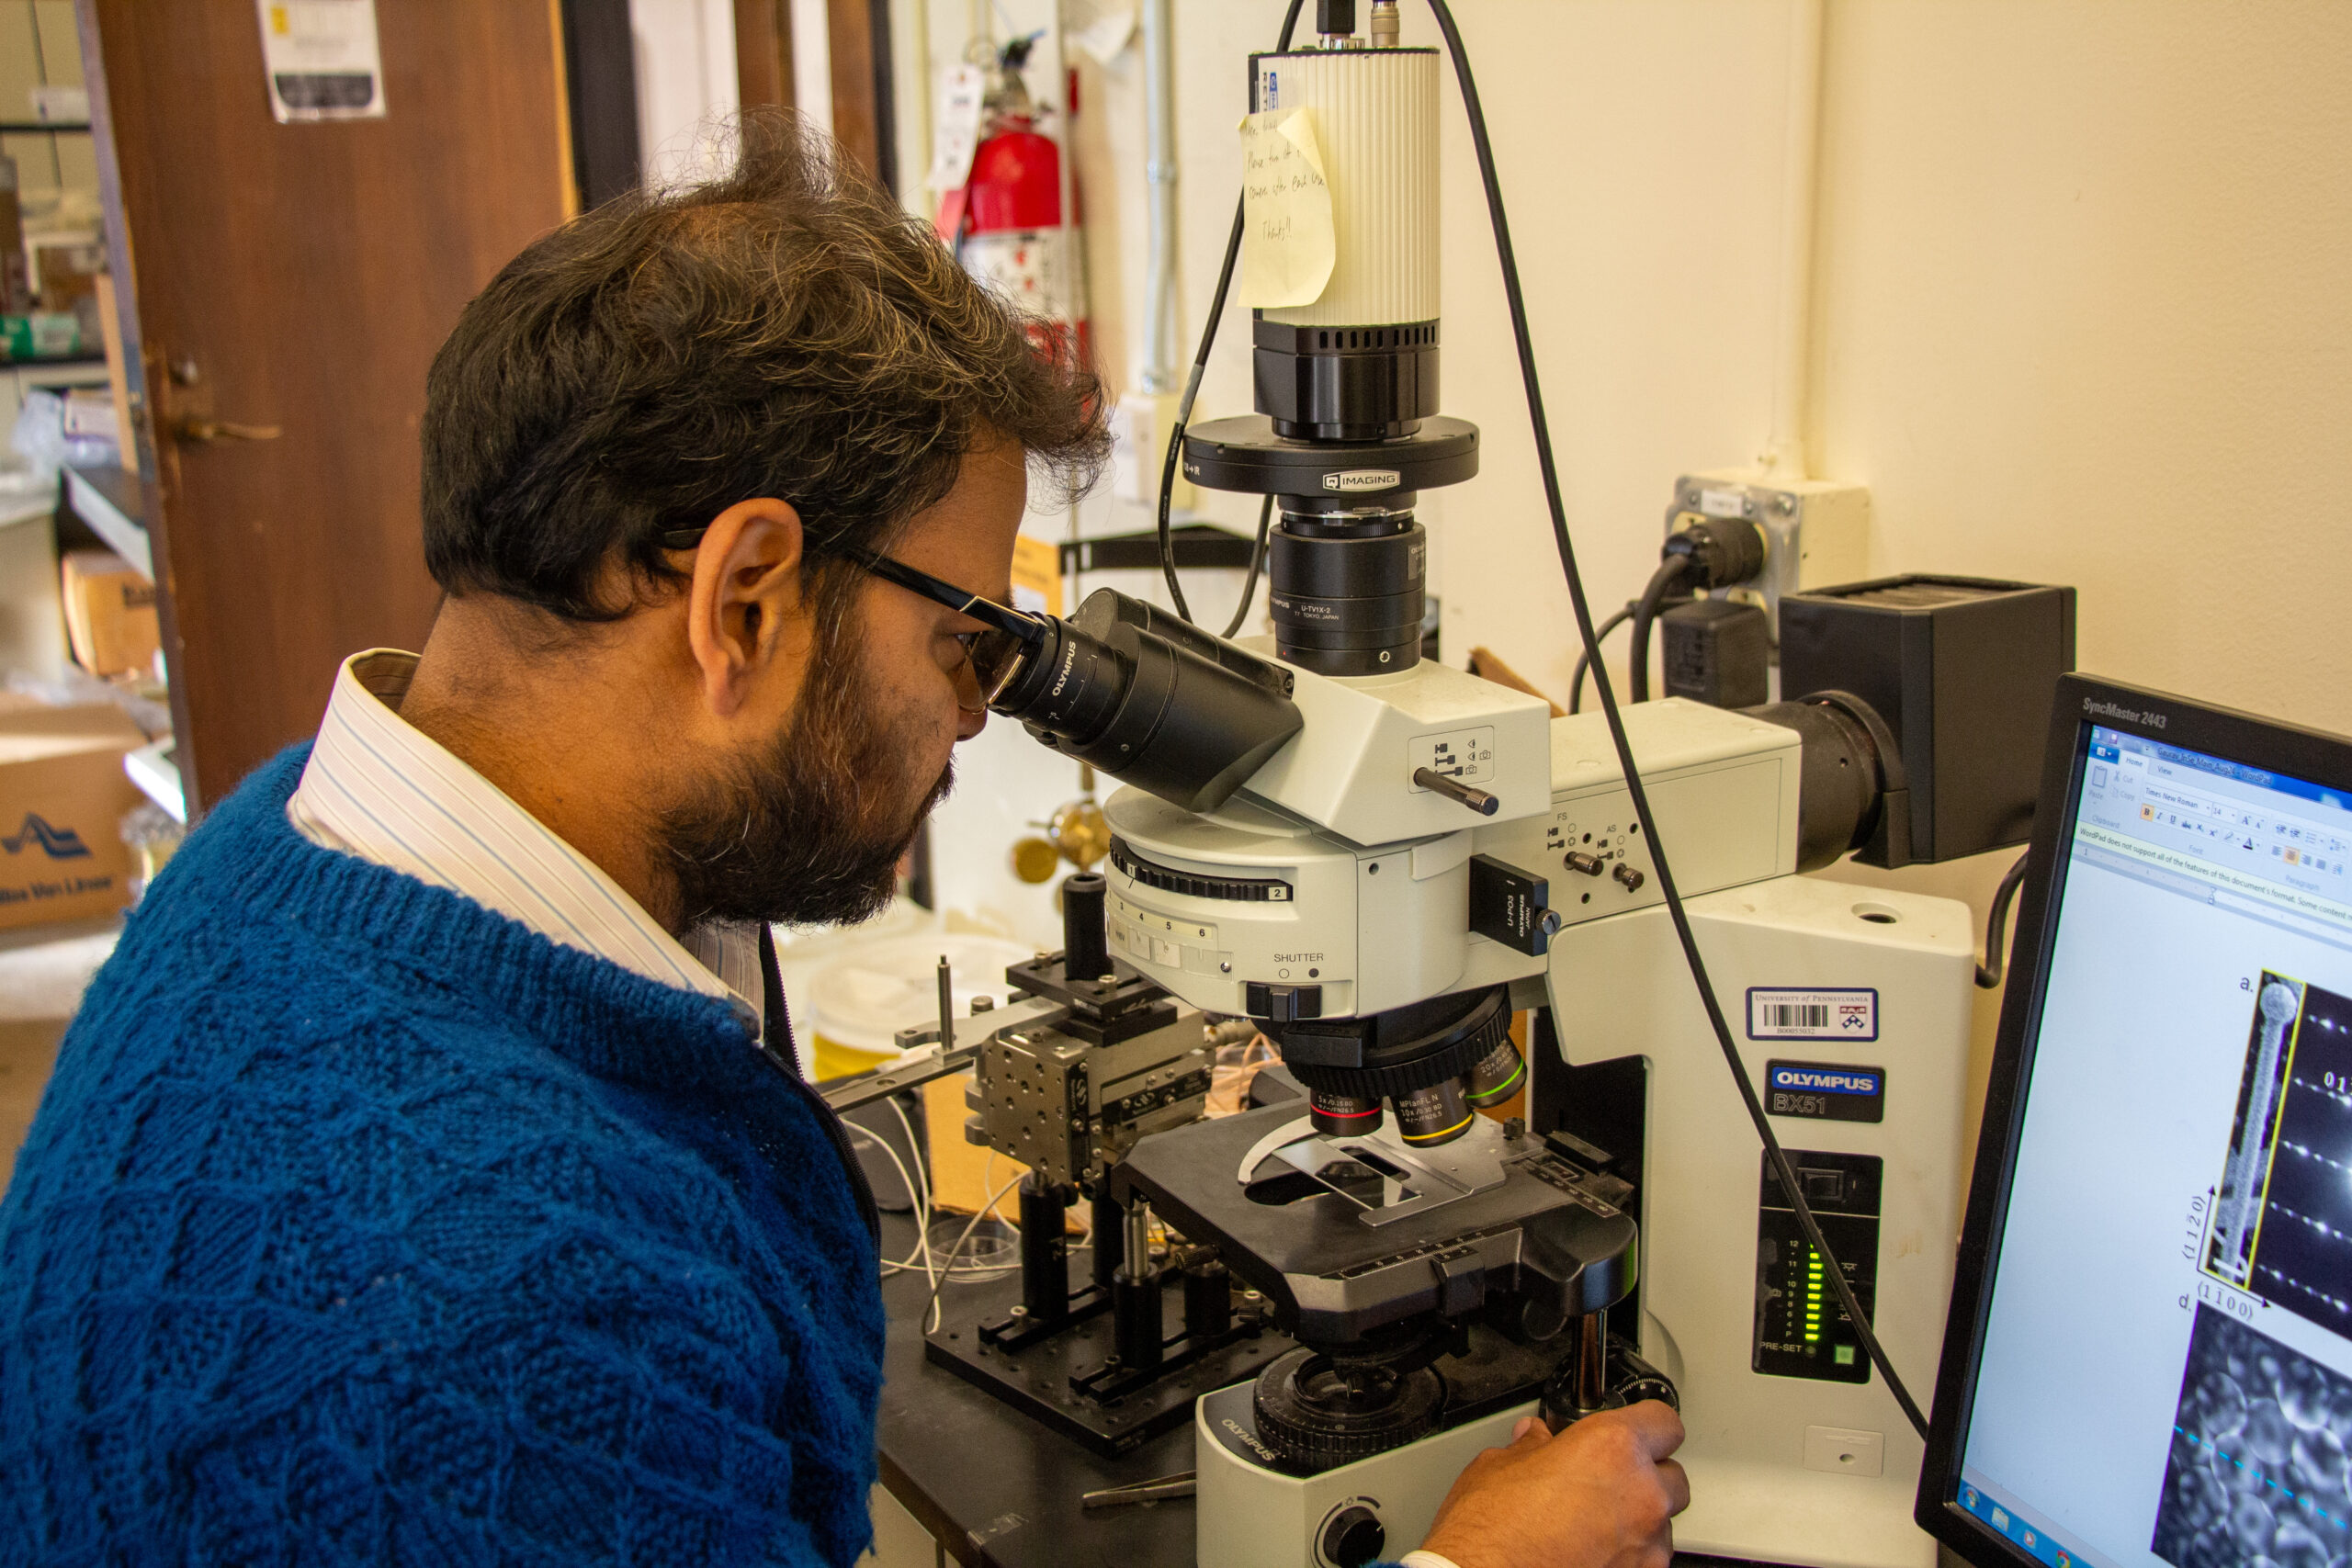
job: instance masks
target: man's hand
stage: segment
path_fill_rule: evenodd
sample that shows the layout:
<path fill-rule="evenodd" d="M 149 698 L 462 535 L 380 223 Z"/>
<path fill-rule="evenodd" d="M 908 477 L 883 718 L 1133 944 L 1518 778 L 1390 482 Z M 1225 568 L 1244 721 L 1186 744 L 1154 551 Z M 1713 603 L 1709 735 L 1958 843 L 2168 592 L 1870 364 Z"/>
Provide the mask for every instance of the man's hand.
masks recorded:
<path fill-rule="evenodd" d="M 1685 1436 L 1677 1413 L 1662 1403 L 1651 1401 L 1588 1416 L 1555 1437 L 1534 1416 L 1521 1420 L 1510 1447 L 1484 1451 L 1464 1469 L 1445 1499 L 1422 1549 L 1447 1557 L 1462 1568 L 1667 1568 L 1673 1549 L 1669 1517 L 1688 1506 L 1690 1496 L 1686 1473 L 1670 1457 Z"/>

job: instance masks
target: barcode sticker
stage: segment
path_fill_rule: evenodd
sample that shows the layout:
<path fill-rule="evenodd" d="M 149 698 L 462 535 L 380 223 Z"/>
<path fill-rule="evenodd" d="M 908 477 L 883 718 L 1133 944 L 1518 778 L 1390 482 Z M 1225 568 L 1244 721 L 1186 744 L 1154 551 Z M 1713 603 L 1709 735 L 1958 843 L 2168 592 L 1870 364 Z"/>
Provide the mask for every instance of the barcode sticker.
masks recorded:
<path fill-rule="evenodd" d="M 1750 987 L 1747 992 L 1747 1036 L 1752 1040 L 1839 1040 L 1871 1043 L 1878 1039 L 1877 996 L 1875 989 L 1810 989 Z"/>

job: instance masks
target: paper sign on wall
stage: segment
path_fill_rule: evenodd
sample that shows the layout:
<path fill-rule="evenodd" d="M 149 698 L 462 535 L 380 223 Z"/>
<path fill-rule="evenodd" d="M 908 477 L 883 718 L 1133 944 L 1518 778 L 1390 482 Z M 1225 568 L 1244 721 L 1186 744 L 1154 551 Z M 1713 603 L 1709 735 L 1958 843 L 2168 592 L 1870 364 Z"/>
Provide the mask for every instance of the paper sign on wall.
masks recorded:
<path fill-rule="evenodd" d="M 933 156 L 926 185 L 935 192 L 960 189 L 968 181 L 979 135 L 986 88 L 986 74 L 978 64 L 958 64 L 940 73 L 937 102 L 933 117 Z"/>
<path fill-rule="evenodd" d="M 1053 543 L 1024 535 L 1015 536 L 1012 573 L 1012 607 L 1030 613 L 1041 613 L 1059 616 L 1062 613 L 1062 585 L 1059 547 Z"/>
<path fill-rule="evenodd" d="M 1245 216 L 1241 302 L 1250 308 L 1297 307 L 1314 302 L 1327 288 L 1335 265 L 1336 248 L 1332 199 L 1310 108 L 1263 111 L 1245 116 L 1240 124 L 1244 165 Z"/>
<path fill-rule="evenodd" d="M 280 123 L 382 118 L 386 112 L 374 0 L 257 0 L 266 85 L 274 118 Z"/>

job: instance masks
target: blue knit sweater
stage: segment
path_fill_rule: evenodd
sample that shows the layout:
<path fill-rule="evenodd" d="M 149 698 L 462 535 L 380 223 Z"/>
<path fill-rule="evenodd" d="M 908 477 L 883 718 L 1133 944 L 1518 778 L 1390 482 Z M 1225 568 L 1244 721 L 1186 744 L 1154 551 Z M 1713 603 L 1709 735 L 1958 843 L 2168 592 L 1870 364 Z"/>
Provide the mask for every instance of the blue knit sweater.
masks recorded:
<path fill-rule="evenodd" d="M 280 755 L 216 809 L 156 881 L 75 1020 L 0 1212 L 0 1563 L 851 1563 L 867 1543 L 883 1324 L 874 1247 L 821 1111 L 748 1041 L 728 1008 L 547 940 L 462 897 L 301 840 L 283 815 L 308 749 Z"/>

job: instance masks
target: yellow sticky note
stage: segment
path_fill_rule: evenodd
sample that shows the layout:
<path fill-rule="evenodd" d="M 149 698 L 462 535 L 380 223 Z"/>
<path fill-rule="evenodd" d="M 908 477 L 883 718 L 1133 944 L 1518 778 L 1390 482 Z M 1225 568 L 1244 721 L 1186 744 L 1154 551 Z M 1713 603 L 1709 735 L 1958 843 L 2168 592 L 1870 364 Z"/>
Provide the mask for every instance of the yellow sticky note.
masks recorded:
<path fill-rule="evenodd" d="M 1328 285 L 1337 258 L 1332 198 L 1309 107 L 1271 110 L 1246 116 L 1239 124 L 1244 162 L 1245 225 L 1242 261 L 1242 303 L 1250 308 L 1293 307 L 1314 303 Z"/>
<path fill-rule="evenodd" d="M 1062 581 L 1059 567 L 1059 549 L 1055 544 L 1023 534 L 1015 536 L 1012 575 L 1014 609 L 1057 615 L 1062 615 Z"/>

